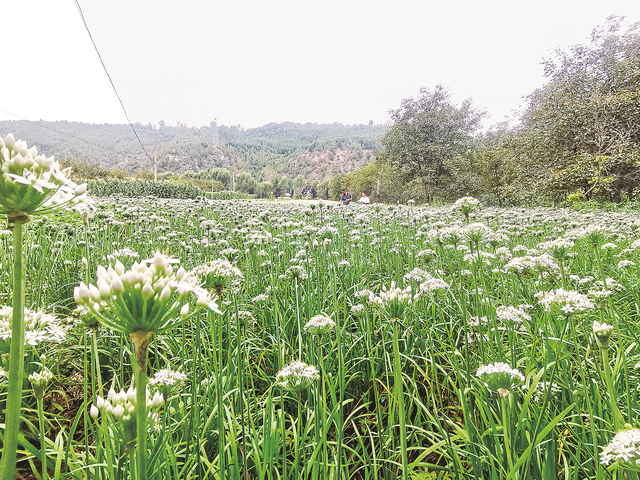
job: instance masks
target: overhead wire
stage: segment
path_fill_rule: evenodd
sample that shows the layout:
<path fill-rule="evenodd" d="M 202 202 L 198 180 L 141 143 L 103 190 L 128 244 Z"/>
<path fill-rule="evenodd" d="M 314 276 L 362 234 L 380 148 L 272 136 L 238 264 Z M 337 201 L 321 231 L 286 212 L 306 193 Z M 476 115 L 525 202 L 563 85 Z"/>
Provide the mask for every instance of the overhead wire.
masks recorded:
<path fill-rule="evenodd" d="M 84 26 L 87 32 L 110 83 L 125 115 L 125 117 L 134 134 L 146 156 L 153 162 L 153 160 L 145 148 L 138 135 L 129 117 L 123 102 L 120 97 L 113 81 L 104 62 L 95 42 L 85 19 L 79 0 L 74 0 L 76 6 Z"/>

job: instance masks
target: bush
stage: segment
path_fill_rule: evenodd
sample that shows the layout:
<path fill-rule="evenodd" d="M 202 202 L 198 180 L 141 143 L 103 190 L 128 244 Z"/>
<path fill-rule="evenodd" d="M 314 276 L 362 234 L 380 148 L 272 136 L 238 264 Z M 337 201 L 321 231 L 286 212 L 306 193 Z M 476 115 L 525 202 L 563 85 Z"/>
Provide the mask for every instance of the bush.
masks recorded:
<path fill-rule="evenodd" d="M 119 194 L 130 197 L 138 197 L 151 195 L 161 198 L 173 198 L 177 199 L 194 198 L 206 195 L 202 190 L 192 185 L 167 182 L 149 182 L 140 180 L 124 181 L 106 180 L 108 181 L 97 181 L 89 182 L 88 187 L 93 196 L 103 197 L 115 194 Z"/>

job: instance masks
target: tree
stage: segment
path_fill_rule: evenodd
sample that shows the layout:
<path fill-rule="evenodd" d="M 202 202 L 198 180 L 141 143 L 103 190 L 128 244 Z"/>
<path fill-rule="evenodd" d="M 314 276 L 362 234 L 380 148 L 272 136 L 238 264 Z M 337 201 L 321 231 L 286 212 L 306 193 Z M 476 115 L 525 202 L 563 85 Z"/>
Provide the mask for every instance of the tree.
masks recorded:
<path fill-rule="evenodd" d="M 359 169 L 349 173 L 342 180 L 342 186 L 353 194 L 357 199 L 363 191 L 368 195 L 372 202 L 393 203 L 406 203 L 410 198 L 421 203 L 425 202 L 424 192 L 420 180 L 414 180 L 406 182 L 401 171 L 395 166 L 387 162 L 374 161 Z"/>
<path fill-rule="evenodd" d="M 257 183 L 256 181 L 249 172 L 242 172 L 235 176 L 236 187 L 236 191 L 246 193 L 250 189 L 255 189 Z"/>
<path fill-rule="evenodd" d="M 473 135 L 479 127 L 485 113 L 473 107 L 470 99 L 465 100 L 459 108 L 450 101 L 450 94 L 443 86 L 439 85 L 432 91 L 427 88 L 422 88 L 418 97 L 403 100 L 399 109 L 390 112 L 393 124 L 380 139 L 382 149 L 378 158 L 400 169 L 405 182 L 416 179 L 420 181 L 424 190 L 426 201 L 430 202 L 434 194 L 438 193 L 448 175 L 446 162 L 465 152 L 473 143 Z"/>
<path fill-rule="evenodd" d="M 293 183 L 293 188 L 296 190 L 300 190 L 304 188 L 307 184 L 305 177 L 301 174 L 299 174 L 294 178 Z"/>
<path fill-rule="evenodd" d="M 272 193 L 274 189 L 272 184 L 273 183 L 269 182 L 264 181 L 266 182 L 261 182 L 257 184 L 256 188 L 259 198 L 263 198 L 267 197 Z"/>
<path fill-rule="evenodd" d="M 545 61 L 545 73 L 550 81 L 530 95 L 528 108 L 523 118 L 523 131 L 516 148 L 538 175 L 537 187 L 556 201 L 572 190 L 582 193 L 588 198 L 594 194 L 618 201 L 624 191 L 631 196 L 640 186 L 640 85 L 640 23 L 633 24 L 621 35 L 622 17 L 609 17 L 605 26 L 596 28 L 592 33 L 589 44 L 574 46 L 567 51 L 556 51 L 555 58 Z"/>
<path fill-rule="evenodd" d="M 208 178 L 221 182 L 224 185 L 225 189 L 229 189 L 231 185 L 232 181 L 232 177 L 231 173 L 228 169 L 224 168 L 211 168 L 208 173 L 209 173 Z"/>

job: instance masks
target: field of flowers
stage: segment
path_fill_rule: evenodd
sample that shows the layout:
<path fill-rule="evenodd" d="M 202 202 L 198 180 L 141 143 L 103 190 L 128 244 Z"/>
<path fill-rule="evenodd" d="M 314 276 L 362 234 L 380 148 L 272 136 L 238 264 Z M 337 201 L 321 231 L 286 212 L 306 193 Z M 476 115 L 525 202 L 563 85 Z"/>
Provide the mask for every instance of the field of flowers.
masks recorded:
<path fill-rule="evenodd" d="M 640 214 L 615 212 L 587 213 L 556 209 L 480 209 L 475 202 L 446 207 L 274 203 L 236 200 L 128 198 L 114 196 L 96 201 L 96 209 L 84 217 L 70 211 L 33 219 L 24 228 L 26 276 L 25 373 L 18 455 L 20 471 L 42 478 L 43 451 L 49 478 L 266 479 L 284 478 L 345 479 L 578 479 L 635 478 L 640 451 L 640 376 Z M 6 409 L 13 265 L 12 232 L 0 231 L 0 324 L 0 413 Z M 138 339 L 138 331 L 153 332 Z M 152 312 L 145 302 L 155 300 Z"/>

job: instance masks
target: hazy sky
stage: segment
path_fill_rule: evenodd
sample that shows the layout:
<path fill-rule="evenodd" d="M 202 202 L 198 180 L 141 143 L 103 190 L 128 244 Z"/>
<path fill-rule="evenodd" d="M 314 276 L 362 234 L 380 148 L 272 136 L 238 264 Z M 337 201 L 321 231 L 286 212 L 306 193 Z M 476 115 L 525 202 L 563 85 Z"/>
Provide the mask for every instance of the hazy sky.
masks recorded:
<path fill-rule="evenodd" d="M 524 105 L 523 97 L 544 83 L 540 62 L 557 48 L 587 42 L 591 30 L 612 14 L 625 15 L 628 21 L 640 21 L 639 0 L 542 0 L 534 1 L 494 0 L 393 0 L 223 0 L 79 0 L 87 25 L 132 122 L 174 125 L 179 121 L 191 126 L 204 126 L 217 118 L 219 124 L 242 125 L 247 128 L 283 121 L 350 124 L 387 122 L 389 109 L 398 108 L 402 99 L 417 96 L 421 87 L 432 88 L 439 83 L 449 88 L 456 103 L 470 96 L 476 106 L 486 109 L 492 116 L 488 123 L 495 123 Z M 97 123 L 126 123 L 125 115 L 103 69 L 73 0 L 3 0 L 1 36 L 4 72 L 0 77 L 0 109 L 31 120 L 64 120 Z M 1 111 L 0 119 L 17 119 Z"/>

